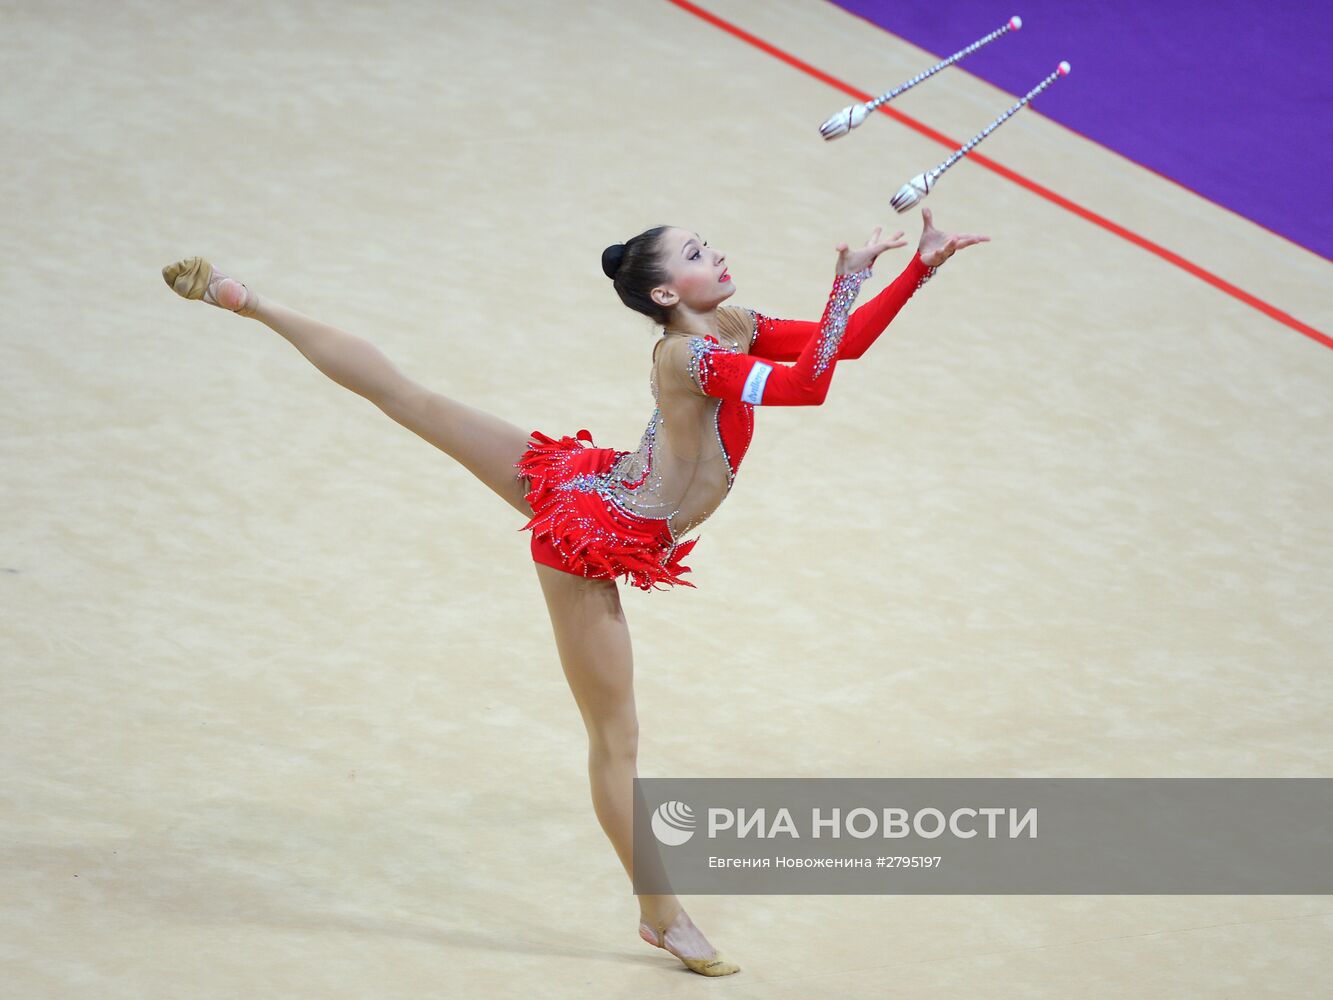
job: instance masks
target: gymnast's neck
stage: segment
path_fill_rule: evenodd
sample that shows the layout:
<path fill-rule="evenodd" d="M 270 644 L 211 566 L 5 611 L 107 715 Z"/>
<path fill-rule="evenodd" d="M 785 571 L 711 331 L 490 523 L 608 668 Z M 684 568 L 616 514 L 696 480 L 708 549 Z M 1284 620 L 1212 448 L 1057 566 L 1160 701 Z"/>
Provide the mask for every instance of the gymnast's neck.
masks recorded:
<path fill-rule="evenodd" d="M 708 336 L 718 338 L 719 328 L 719 320 L 716 306 L 704 311 L 694 311 L 680 301 L 675 307 L 664 329 L 665 335 Z"/>

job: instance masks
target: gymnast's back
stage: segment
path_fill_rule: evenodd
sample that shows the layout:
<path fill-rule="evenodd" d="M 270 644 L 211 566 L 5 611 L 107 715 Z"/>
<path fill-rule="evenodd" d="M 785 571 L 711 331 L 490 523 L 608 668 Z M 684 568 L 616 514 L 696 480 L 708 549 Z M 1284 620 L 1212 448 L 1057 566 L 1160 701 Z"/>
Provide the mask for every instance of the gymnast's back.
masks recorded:
<path fill-rule="evenodd" d="M 617 500 L 639 516 L 667 519 L 677 540 L 704 521 L 726 497 L 752 430 L 752 406 L 703 394 L 694 371 L 698 350 L 705 345 L 746 354 L 753 337 L 755 315 L 747 309 L 724 306 L 718 308 L 718 344 L 667 328 L 654 349 L 650 382 L 656 406 L 637 452 L 628 453 L 617 468 Z"/>

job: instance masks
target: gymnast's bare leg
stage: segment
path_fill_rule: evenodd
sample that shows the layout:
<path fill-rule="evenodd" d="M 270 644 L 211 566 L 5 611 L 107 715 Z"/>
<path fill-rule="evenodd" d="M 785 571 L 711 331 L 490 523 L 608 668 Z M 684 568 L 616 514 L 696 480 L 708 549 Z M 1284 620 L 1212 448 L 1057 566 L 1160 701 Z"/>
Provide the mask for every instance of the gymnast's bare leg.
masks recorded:
<path fill-rule="evenodd" d="M 514 465 L 527 448 L 529 435 L 504 420 L 431 391 L 407 377 L 372 343 L 261 297 L 245 285 L 212 269 L 207 262 L 194 258 L 165 267 L 163 277 L 180 294 L 259 320 L 293 344 L 312 364 L 332 380 L 369 400 L 392 418 L 455 459 L 526 518 L 533 513 L 524 498 L 524 481 L 516 478 Z M 589 737 L 588 769 L 595 813 L 632 880 L 632 782 L 637 773 L 638 726 L 633 693 L 630 637 L 615 582 L 587 580 L 534 562 L 549 612 L 561 663 Z M 674 896 L 640 896 L 641 937 L 656 945 L 654 927 L 666 925 L 665 949 L 681 958 L 708 959 L 715 952 Z"/>
<path fill-rule="evenodd" d="M 586 579 L 534 562 L 546 601 L 563 669 L 589 737 L 588 769 L 595 813 L 632 881 L 633 875 L 633 781 L 637 774 L 638 725 L 633 688 L 633 665 L 629 631 L 615 581 Z M 708 959 L 715 951 L 674 895 L 640 895 L 641 920 L 640 937 L 657 946 L 656 927 L 666 926 L 662 947 L 681 958 Z"/>
<path fill-rule="evenodd" d="M 197 257 L 165 267 L 163 275 L 174 290 L 188 298 L 197 298 L 260 321 L 284 337 L 327 377 L 370 401 L 395 420 L 454 458 L 525 517 L 532 516 L 525 499 L 522 481 L 516 479 L 513 465 L 526 449 L 528 435 L 512 424 L 429 390 L 402 374 L 374 344 L 263 298 L 242 283 L 219 273 Z"/>

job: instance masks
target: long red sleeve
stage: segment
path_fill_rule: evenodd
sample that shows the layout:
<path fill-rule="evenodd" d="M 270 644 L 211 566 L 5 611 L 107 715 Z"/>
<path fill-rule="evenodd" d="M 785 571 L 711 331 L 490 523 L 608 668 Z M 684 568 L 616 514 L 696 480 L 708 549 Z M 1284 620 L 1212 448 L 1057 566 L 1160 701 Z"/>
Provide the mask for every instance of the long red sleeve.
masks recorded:
<path fill-rule="evenodd" d="M 837 356 L 838 360 L 859 359 L 890 323 L 912 295 L 936 270 L 926 265 L 915 255 L 898 277 L 875 297 L 855 310 L 851 315 Z M 819 329 L 819 324 L 811 321 L 775 319 L 756 313 L 756 334 L 751 344 L 749 354 L 770 360 L 795 361 Z"/>
<path fill-rule="evenodd" d="M 819 405 L 824 401 L 846 330 L 852 305 L 869 270 L 836 277 L 822 318 L 814 335 L 808 338 L 793 365 L 774 365 L 753 354 L 744 354 L 722 347 L 711 337 L 690 337 L 689 373 L 696 387 L 706 395 L 758 405 Z"/>

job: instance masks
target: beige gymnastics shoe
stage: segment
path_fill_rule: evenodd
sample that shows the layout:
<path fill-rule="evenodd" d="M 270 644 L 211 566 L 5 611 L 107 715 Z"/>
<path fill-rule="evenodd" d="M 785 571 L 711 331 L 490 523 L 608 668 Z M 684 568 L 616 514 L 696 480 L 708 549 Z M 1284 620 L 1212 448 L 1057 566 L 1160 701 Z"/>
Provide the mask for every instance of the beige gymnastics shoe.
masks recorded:
<path fill-rule="evenodd" d="M 251 315 L 257 303 L 257 296 L 242 283 L 217 270 L 204 258 L 196 256 L 172 263 L 161 269 L 165 281 L 176 293 L 187 299 L 198 300 L 244 315 Z"/>
<path fill-rule="evenodd" d="M 642 938 L 657 947 L 667 950 L 694 972 L 706 976 L 713 977 L 730 975 L 741 971 L 740 966 L 726 958 L 716 948 L 711 958 L 689 958 L 679 955 L 666 946 L 666 934 L 669 927 L 673 925 L 684 911 L 682 910 L 666 924 L 654 924 L 656 932 L 656 941 L 650 936 L 653 932 L 646 923 L 640 923 L 640 934 Z"/>

